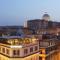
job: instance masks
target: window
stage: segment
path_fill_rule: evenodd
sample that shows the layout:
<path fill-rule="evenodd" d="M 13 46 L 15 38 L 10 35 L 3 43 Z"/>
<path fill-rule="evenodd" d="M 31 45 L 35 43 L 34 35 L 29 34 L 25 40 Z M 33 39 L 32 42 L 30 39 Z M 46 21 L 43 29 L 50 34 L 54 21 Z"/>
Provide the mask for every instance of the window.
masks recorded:
<path fill-rule="evenodd" d="M 16 50 L 13 50 L 13 55 L 16 55 Z"/>
<path fill-rule="evenodd" d="M 18 50 L 13 50 L 13 55 L 19 55 L 20 53 L 20 51 Z"/>
<path fill-rule="evenodd" d="M 7 50 L 7 54 L 9 54 L 9 50 L 7 48 L 6 52 Z"/>
<path fill-rule="evenodd" d="M 2 48 L 2 52 L 5 53 L 5 48 Z"/>
<path fill-rule="evenodd" d="M 35 51 L 38 50 L 38 46 L 35 46 Z"/>
<path fill-rule="evenodd" d="M 30 52 L 33 52 L 33 47 L 31 47 L 30 50 Z"/>
<path fill-rule="evenodd" d="M 27 54 L 28 53 L 28 49 L 24 49 L 24 54 Z"/>
<path fill-rule="evenodd" d="M 17 51 L 17 55 L 20 55 L 20 51 L 18 49 Z"/>

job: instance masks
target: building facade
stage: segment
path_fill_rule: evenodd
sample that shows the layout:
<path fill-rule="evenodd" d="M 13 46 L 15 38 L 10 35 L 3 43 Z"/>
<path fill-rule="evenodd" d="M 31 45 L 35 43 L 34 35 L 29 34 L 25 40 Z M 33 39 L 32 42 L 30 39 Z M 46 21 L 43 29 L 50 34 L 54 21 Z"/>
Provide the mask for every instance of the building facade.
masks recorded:
<path fill-rule="evenodd" d="M 39 60 L 39 55 L 38 57 L 39 53 L 38 55 L 39 48 L 39 44 L 38 43 L 40 42 L 36 41 L 36 38 L 32 37 L 34 38 L 29 38 L 25 37 L 23 38 L 16 36 L 12 37 L 14 36 L 11 37 L 7 37 L 1 38 L 0 45 L 0 60 Z"/>

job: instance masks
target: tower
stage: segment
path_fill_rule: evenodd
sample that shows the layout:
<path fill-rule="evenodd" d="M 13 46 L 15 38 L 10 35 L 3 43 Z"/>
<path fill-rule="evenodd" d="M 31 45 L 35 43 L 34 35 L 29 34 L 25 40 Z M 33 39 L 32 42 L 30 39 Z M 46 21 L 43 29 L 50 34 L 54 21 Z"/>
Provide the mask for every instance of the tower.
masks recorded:
<path fill-rule="evenodd" d="M 27 21 L 24 22 L 24 27 L 27 27 Z"/>
<path fill-rule="evenodd" d="M 27 27 L 27 20 L 28 20 L 26 16 L 25 20 L 26 19 L 24 23 L 24 27 Z"/>

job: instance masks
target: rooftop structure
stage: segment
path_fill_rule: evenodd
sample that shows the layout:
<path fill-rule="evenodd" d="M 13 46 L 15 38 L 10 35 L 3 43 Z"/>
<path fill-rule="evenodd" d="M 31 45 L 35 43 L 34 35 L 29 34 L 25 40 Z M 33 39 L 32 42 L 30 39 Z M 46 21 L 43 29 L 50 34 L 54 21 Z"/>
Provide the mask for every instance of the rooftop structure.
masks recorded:
<path fill-rule="evenodd" d="M 50 15 L 46 13 L 42 16 L 42 20 L 43 19 L 47 21 L 51 20 L 50 19 Z"/>

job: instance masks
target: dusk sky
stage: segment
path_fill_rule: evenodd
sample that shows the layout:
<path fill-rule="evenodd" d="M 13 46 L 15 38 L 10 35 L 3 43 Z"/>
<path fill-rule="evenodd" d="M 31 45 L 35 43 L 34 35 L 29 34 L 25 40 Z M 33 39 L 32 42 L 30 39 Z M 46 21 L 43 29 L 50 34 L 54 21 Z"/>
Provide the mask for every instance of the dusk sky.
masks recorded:
<path fill-rule="evenodd" d="M 46 12 L 51 16 L 51 20 L 56 21 L 60 21 L 60 0 L 0 0 L 0 25 L 23 25 L 23 24 L 26 20 L 33 19 L 41 19 L 42 15 Z"/>

